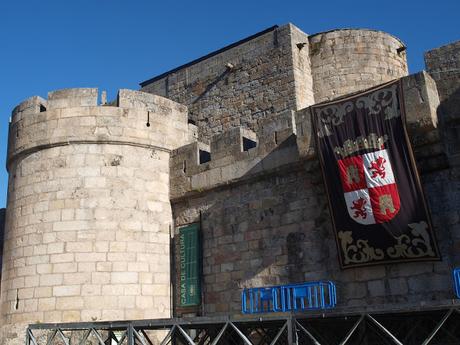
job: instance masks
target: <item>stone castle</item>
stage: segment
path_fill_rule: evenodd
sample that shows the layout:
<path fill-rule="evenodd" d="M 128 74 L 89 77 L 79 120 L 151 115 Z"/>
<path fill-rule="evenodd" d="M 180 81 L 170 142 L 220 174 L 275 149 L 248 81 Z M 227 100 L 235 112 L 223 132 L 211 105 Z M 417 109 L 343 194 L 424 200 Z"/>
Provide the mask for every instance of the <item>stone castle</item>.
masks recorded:
<path fill-rule="evenodd" d="M 336 312 L 407 309 L 455 305 L 451 273 L 460 262 L 460 41 L 430 51 L 425 54 L 426 71 L 408 76 L 405 46 L 400 40 L 384 32 L 360 29 L 341 29 L 308 36 L 292 24 L 273 27 L 140 84 L 140 91 L 120 90 L 115 102 L 99 102 L 98 89 L 67 89 L 50 92 L 46 100 L 35 95 L 14 108 L 9 131 L 7 166 L 9 176 L 1 278 L 0 344 L 21 343 L 28 323 L 150 319 L 197 315 L 234 315 L 240 313 L 242 288 L 326 279 L 337 283 L 338 303 Z M 408 129 L 442 255 L 442 261 L 385 265 L 340 270 L 326 196 L 315 148 L 308 107 L 400 78 L 403 84 Z M 202 255 L 201 300 L 196 306 L 180 305 L 178 266 L 178 228 L 199 223 Z"/>

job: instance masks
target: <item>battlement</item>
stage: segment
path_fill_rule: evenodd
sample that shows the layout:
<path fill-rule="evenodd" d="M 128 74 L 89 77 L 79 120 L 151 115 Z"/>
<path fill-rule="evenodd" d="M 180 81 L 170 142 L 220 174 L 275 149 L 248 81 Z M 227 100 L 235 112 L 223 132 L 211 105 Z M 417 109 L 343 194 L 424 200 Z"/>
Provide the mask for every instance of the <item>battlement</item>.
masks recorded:
<path fill-rule="evenodd" d="M 186 145 L 197 129 L 188 124 L 187 107 L 159 96 L 124 89 L 119 90 L 116 102 L 110 105 L 98 104 L 98 89 L 92 88 L 59 90 L 50 92 L 46 100 L 37 96 L 29 98 L 14 109 L 10 125 L 7 167 L 10 175 L 7 224 L 4 242 L 2 288 L 2 323 L 17 324 L 39 320 L 57 321 L 70 320 L 86 321 L 112 318 L 116 309 L 118 318 L 170 317 L 169 268 L 169 246 L 172 215 L 169 194 L 169 159 L 171 150 Z M 46 296 L 27 292 L 47 288 Z M 16 263 L 16 253 L 20 253 L 20 268 Z M 67 313 L 69 307 L 74 310 L 70 318 Z M 83 293 L 89 285 L 92 292 Z"/>
<path fill-rule="evenodd" d="M 13 118 L 19 120 L 18 116 L 31 114 L 35 114 L 49 110 L 82 107 L 97 107 L 99 94 L 97 88 L 68 88 L 48 92 L 48 96 L 46 100 L 39 96 L 33 96 L 22 102 L 13 109 L 12 114 Z M 170 114 L 174 110 L 181 113 L 187 113 L 187 107 L 164 97 L 140 91 L 125 89 L 120 89 L 117 94 L 116 103 L 102 106 L 113 106 L 123 108 L 142 109 L 152 111 L 163 108 L 163 111 L 170 107 Z"/>
<path fill-rule="evenodd" d="M 260 120 L 258 126 L 259 130 L 254 132 L 246 128 L 236 127 L 222 133 L 212 136 L 210 146 L 200 142 L 194 142 L 179 148 L 173 151 L 170 159 L 171 175 L 171 198 L 173 199 L 231 183 L 241 179 L 251 177 L 297 164 L 302 161 L 312 159 L 316 156 L 309 108 L 305 108 L 298 111 L 287 111 L 281 114 Z M 442 146 L 439 142 L 439 133 L 433 130 L 437 127 L 437 109 L 439 105 L 439 99 L 434 81 L 426 72 L 422 72 L 402 78 L 405 107 L 407 115 L 406 120 L 412 143 L 416 146 L 416 152 L 422 161 L 426 159 L 431 164 L 437 164 L 430 161 L 440 147 L 427 149 L 427 145 Z"/>
<path fill-rule="evenodd" d="M 222 184 L 226 184 L 246 176 L 260 174 L 298 161 L 299 157 L 296 141 L 296 123 L 295 112 L 288 111 L 279 115 L 263 120 L 259 132 L 255 133 L 245 128 L 237 127 L 212 137 L 210 147 L 200 142 L 192 143 L 173 151 L 171 158 L 171 194 L 172 198 L 191 191 L 198 191 Z M 209 161 L 203 160 L 203 156 L 209 157 Z"/>
<path fill-rule="evenodd" d="M 49 92 L 47 100 L 37 96 L 32 97 L 19 104 L 13 111 L 10 127 L 8 158 L 8 164 L 20 154 L 29 153 L 46 146 L 58 146 L 78 142 L 113 143 L 113 142 L 150 147 L 168 151 L 183 145 L 189 142 L 188 112 L 186 107 L 163 97 L 142 92 L 123 89 L 119 90 L 116 105 L 98 105 L 98 90 L 94 88 L 80 88 L 76 89 L 66 89 Z"/>
<path fill-rule="evenodd" d="M 241 288 L 282 285 L 310 281 L 330 280 L 336 282 L 340 310 L 388 310 L 451 303 L 451 268 L 460 262 L 456 249 L 460 247 L 458 166 L 451 157 L 458 153 L 458 75 L 447 72 L 458 65 L 458 43 L 427 54 L 427 71 L 407 76 L 405 48 L 400 40 L 384 32 L 359 29 L 336 30 L 308 35 L 291 24 L 273 27 L 140 84 L 145 92 L 120 89 L 115 100 L 108 103 L 95 87 L 51 91 L 45 99 L 34 95 L 14 108 L 9 129 L 7 165 L 9 178 L 2 265 L 0 331 L 22 336 L 29 322 L 51 323 L 153 319 L 200 313 L 209 316 L 237 314 L 241 309 Z M 311 105 L 328 100 L 336 100 L 401 77 L 406 125 L 444 261 L 340 269 L 325 189 L 314 143 L 315 135 L 311 121 Z M 181 296 L 202 297 L 199 305 L 184 304 Z M 183 269 L 184 260 L 203 269 L 199 271 Z M 180 240 L 189 230 L 194 230 L 189 242 Z"/>

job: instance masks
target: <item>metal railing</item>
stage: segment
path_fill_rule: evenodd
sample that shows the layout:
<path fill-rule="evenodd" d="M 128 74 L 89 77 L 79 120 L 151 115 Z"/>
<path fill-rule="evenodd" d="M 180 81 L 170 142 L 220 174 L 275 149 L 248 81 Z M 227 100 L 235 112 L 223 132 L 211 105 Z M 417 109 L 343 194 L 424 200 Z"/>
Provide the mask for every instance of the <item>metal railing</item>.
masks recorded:
<path fill-rule="evenodd" d="M 305 313 L 297 315 L 291 313 L 282 315 L 270 314 L 243 318 L 239 317 L 198 317 L 183 319 L 170 319 L 100 322 L 92 322 L 53 324 L 31 324 L 27 330 L 26 345 L 195 345 L 354 345 L 394 344 L 401 345 L 460 345 L 460 311 L 456 308 L 449 309 L 419 310 L 402 310 L 398 312 L 386 313 L 338 314 L 332 310 L 311 314 L 307 317 Z"/>
<path fill-rule="evenodd" d="M 460 299 L 460 268 L 455 268 L 453 271 L 454 289 L 455 293 L 458 299 L 459 297 Z"/>
<path fill-rule="evenodd" d="M 330 281 L 321 281 L 317 282 L 313 282 L 266 287 L 252 288 L 247 288 L 242 291 L 242 313 L 249 314 L 273 312 L 285 312 L 292 311 L 296 312 L 303 311 L 312 310 L 331 309 L 335 307 L 337 302 L 336 295 L 336 288 L 334 283 Z"/>

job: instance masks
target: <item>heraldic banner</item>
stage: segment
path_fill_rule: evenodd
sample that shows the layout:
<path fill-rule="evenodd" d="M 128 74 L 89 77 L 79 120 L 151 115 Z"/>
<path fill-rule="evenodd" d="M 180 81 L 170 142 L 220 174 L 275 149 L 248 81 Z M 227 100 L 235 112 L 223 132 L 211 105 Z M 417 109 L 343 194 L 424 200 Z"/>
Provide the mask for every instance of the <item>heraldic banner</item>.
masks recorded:
<path fill-rule="evenodd" d="M 327 189 L 341 267 L 343 268 L 394 262 L 432 260 L 440 260 L 439 253 L 405 127 L 405 117 L 400 82 L 396 81 L 347 98 L 311 107 L 312 122 L 316 137 L 317 148 Z"/>

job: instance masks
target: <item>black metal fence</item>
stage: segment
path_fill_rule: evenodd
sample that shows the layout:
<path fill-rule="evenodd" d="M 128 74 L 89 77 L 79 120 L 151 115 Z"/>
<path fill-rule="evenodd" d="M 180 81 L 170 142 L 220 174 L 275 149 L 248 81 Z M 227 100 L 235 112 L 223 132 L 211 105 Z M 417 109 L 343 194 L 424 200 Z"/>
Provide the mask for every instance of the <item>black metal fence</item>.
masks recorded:
<path fill-rule="evenodd" d="M 313 316 L 292 314 L 265 316 L 261 318 L 200 317 L 183 319 L 169 319 L 59 324 L 31 324 L 27 330 L 26 345 L 168 345 L 315 345 L 344 344 L 363 345 L 407 344 L 440 345 L 460 344 L 460 308 L 384 313 L 372 313 L 341 315 L 317 315 Z"/>

